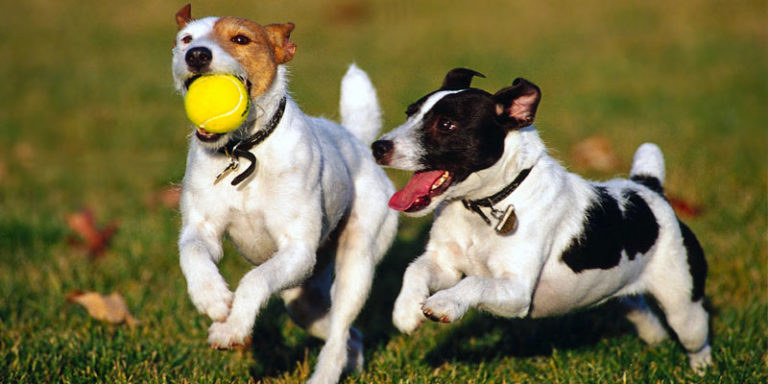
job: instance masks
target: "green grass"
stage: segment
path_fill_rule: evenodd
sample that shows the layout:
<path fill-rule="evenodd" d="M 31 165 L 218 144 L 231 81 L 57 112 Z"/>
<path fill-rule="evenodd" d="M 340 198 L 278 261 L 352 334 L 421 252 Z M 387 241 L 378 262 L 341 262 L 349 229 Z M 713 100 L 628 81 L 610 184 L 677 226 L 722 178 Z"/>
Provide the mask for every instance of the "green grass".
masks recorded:
<path fill-rule="evenodd" d="M 645 347 L 611 306 L 541 321 L 498 319 L 476 312 L 454 325 L 428 324 L 411 337 L 399 334 L 391 325 L 390 314 L 406 263 L 422 251 L 429 221 L 403 219 L 398 240 L 378 270 L 371 299 L 356 323 L 366 335 L 366 372 L 346 378 L 346 382 L 384 383 L 619 382 L 766 382 L 768 378 L 768 333 L 766 220 L 768 216 L 768 39 L 765 1 L 581 2 L 372 1 L 250 2 L 223 5 L 193 4 L 193 14 L 239 15 L 263 22 L 294 21 L 298 52 L 291 64 L 291 92 L 307 113 L 337 118 L 338 81 L 352 60 L 369 72 L 378 89 L 387 128 L 403 122 L 405 105 L 438 86 L 447 69 L 466 65 L 487 75 L 474 84 L 493 91 L 524 75 L 544 90 L 536 124 L 554 156 L 570 167 L 569 149 L 580 140 L 597 133 L 611 140 L 626 173 L 635 147 L 648 140 L 660 144 L 667 158 L 667 192 L 703 207 L 703 215 L 687 220 L 707 252 L 710 268 L 706 296 L 712 311 L 713 351 L 716 367 L 703 380 L 690 374 L 682 348 L 671 340 L 653 348 Z M 175 29 L 173 14 L 183 5 L 144 0 L 129 2 L 0 0 L 0 49 L 5 57 L 0 62 L 0 243 L 0 382 L 230 382 L 253 381 L 292 383 L 308 377 L 321 345 L 288 321 L 278 302 L 271 303 L 259 318 L 252 350 L 241 352 L 214 352 L 205 343 L 208 321 L 192 308 L 177 261 L 178 212 L 146 203 L 156 190 L 179 182 L 183 175 L 188 129 L 181 101 L 170 85 L 170 51 Z M 65 215 L 89 206 L 102 223 L 117 218 L 121 226 L 105 258 L 93 262 L 69 245 Z M 66 294 L 76 289 L 121 293 L 141 325 L 133 328 L 106 325 L 89 318 L 83 308 L 66 302 Z M 229 245 L 221 268 L 233 285 L 248 267 Z M 405 175 L 392 171 L 392 178 L 401 185 Z M 607 178 L 617 175 L 586 172 L 590 177 Z"/>

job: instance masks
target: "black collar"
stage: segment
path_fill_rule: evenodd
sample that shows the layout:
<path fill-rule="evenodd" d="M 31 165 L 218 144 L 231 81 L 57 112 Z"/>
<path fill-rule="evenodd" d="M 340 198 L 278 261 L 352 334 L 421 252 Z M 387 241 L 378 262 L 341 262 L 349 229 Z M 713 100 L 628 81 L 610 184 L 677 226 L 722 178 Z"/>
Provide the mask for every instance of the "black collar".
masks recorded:
<path fill-rule="evenodd" d="M 231 161 L 227 168 L 216 177 L 216 182 L 224 175 L 230 171 L 237 169 L 239 164 L 238 157 L 244 157 L 250 161 L 248 168 L 238 175 L 232 180 L 231 185 L 235 186 L 252 174 L 255 169 L 256 163 L 256 157 L 249 150 L 253 147 L 258 145 L 268 138 L 279 124 L 284 113 L 286 105 L 286 97 L 284 96 L 280 101 L 278 108 L 275 113 L 265 127 L 246 139 L 238 140 L 231 140 L 223 147 L 217 151 L 229 157 Z"/>
<path fill-rule="evenodd" d="M 490 207 L 494 214 L 498 212 L 493 206 L 503 200 L 516 190 L 529 174 L 533 167 L 522 170 L 512 182 L 500 191 L 488 197 L 476 200 L 470 200 L 466 199 L 462 200 L 465 208 L 479 215 L 488 225 L 492 225 L 490 220 L 480 208 L 481 207 Z"/>

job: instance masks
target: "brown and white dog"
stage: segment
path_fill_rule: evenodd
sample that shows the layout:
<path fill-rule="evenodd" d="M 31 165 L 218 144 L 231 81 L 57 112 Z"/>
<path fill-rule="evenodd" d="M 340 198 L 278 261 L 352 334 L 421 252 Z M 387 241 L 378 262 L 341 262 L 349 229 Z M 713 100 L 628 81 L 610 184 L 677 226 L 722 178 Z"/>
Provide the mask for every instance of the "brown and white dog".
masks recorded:
<path fill-rule="evenodd" d="M 288 94 L 285 63 L 293 58 L 297 46 L 290 40 L 291 23 L 262 26 L 252 21 L 233 17 L 210 17 L 192 20 L 189 4 L 175 15 L 179 30 L 173 51 L 172 69 L 176 87 L 182 95 L 197 77 L 207 74 L 231 74 L 245 82 L 253 105 L 244 124 L 231 133 L 215 134 L 198 128 L 191 139 L 181 200 L 182 228 L 179 242 L 181 267 L 187 281 L 189 295 L 196 308 L 214 321 L 209 330 L 208 342 L 214 347 L 226 349 L 246 342 L 260 309 L 274 293 L 280 292 L 292 318 L 311 334 L 326 340 L 310 382 L 320 383 L 336 382 L 344 370 L 361 369 L 363 362 L 361 335 L 351 327 L 369 292 L 376 265 L 394 240 L 398 217 L 385 203 L 394 190 L 385 173 L 375 162 L 368 147 L 380 130 L 380 113 L 375 91 L 366 74 L 352 64 L 342 82 L 341 119 L 344 127 L 327 120 L 304 115 Z M 242 278 L 233 294 L 216 267 L 223 255 L 222 239 L 227 234 L 246 260 L 256 266 Z M 249 167 L 237 167 L 241 160 Z"/>

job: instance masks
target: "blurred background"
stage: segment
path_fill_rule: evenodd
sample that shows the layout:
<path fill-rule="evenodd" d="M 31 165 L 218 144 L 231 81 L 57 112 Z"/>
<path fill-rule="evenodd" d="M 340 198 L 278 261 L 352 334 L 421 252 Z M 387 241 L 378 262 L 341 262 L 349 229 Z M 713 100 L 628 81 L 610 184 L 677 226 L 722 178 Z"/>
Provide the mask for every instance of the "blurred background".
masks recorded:
<path fill-rule="evenodd" d="M 768 374 L 766 224 L 768 216 L 768 7 L 765 1 L 518 1 L 278 1 L 193 2 L 192 16 L 233 15 L 267 23 L 294 21 L 298 51 L 290 66 L 292 95 L 308 114 L 338 119 L 339 80 L 352 61 L 368 72 L 377 88 L 387 130 L 402 123 L 406 105 L 438 87 L 446 71 L 464 65 L 487 75 L 472 85 L 494 92 L 521 75 L 539 85 L 544 92 L 535 123 L 551 154 L 569 168 L 597 180 L 627 175 L 635 148 L 645 141 L 657 142 L 665 153 L 667 172 L 666 189 L 681 219 L 690 225 L 706 250 L 710 267 L 706 296 L 712 309 L 713 345 L 717 367 L 704 381 L 763 382 Z M 205 344 L 207 320 L 192 308 L 178 264 L 176 241 L 180 220 L 177 208 L 177 187 L 183 176 L 190 127 L 171 81 L 170 60 L 176 29 L 173 14 L 187 2 L 171 1 L 0 0 L 0 80 L 0 377 L 7 381 L 231 382 L 238 381 L 294 382 L 307 378 L 320 346 L 287 321 L 277 302 L 266 308 L 251 350 L 230 353 L 210 351 Z M 502 320 L 474 312 L 459 325 L 427 325 L 412 338 L 398 334 L 390 324 L 391 307 L 407 263 L 422 252 L 430 219 L 402 219 L 398 240 L 379 270 L 371 299 L 357 324 L 367 335 L 367 372 L 347 378 L 349 382 L 522 382 L 673 381 L 699 380 L 687 371 L 683 349 L 673 342 L 646 349 L 611 307 L 545 321 Z M 82 292 L 119 293 L 138 324 L 110 324 L 92 317 L 77 303 Z M 233 286 L 248 267 L 229 245 L 221 268 Z M 407 175 L 389 172 L 398 187 L 402 187 Z"/>

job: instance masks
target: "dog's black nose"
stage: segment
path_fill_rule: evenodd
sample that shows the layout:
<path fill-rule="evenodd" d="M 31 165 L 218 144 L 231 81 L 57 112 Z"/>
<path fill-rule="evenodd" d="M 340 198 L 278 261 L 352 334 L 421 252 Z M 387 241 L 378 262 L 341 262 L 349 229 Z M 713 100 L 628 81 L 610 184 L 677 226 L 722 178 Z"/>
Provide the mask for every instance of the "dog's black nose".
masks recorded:
<path fill-rule="evenodd" d="M 388 140 L 376 140 L 371 146 L 373 153 L 374 157 L 379 164 L 387 164 L 391 156 L 391 152 L 394 146 L 392 141 Z"/>
<path fill-rule="evenodd" d="M 192 70 L 196 71 L 200 71 L 209 65 L 212 59 L 212 53 L 209 48 L 203 47 L 196 47 L 188 50 L 185 56 L 185 60 L 187 64 Z"/>

